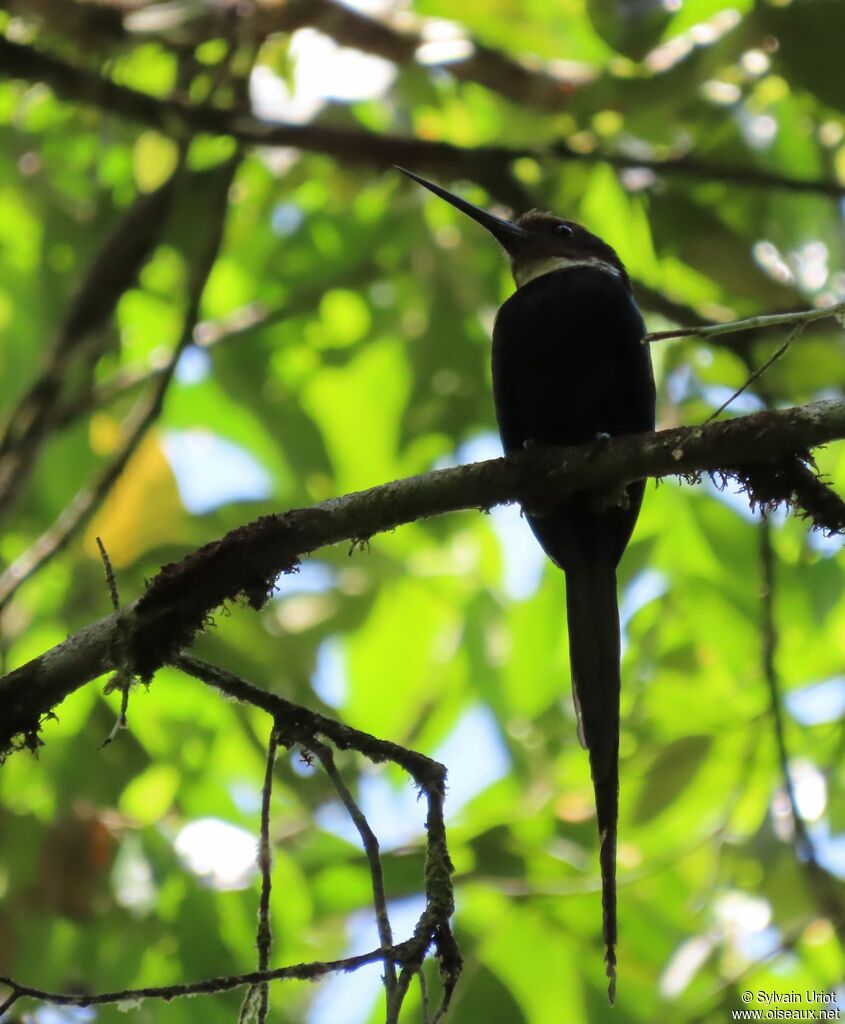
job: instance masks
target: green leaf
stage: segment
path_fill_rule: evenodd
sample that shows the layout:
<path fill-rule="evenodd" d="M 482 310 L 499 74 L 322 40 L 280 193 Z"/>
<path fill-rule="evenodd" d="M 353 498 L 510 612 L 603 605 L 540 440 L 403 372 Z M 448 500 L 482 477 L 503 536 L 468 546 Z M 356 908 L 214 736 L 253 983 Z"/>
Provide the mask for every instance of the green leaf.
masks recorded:
<path fill-rule="evenodd" d="M 709 735 L 690 735 L 671 742 L 660 750 L 648 769 L 633 813 L 633 821 L 638 824 L 646 822 L 665 811 L 687 788 L 701 768 L 713 745 L 713 737 Z"/>

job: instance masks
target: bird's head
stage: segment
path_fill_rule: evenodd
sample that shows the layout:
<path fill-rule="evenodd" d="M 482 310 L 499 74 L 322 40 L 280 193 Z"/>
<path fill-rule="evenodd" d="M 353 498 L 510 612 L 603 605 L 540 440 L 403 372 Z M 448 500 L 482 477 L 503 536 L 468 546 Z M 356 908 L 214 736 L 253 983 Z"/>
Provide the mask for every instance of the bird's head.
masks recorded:
<path fill-rule="evenodd" d="M 613 248 L 581 225 L 558 217 L 548 212 L 536 210 L 529 211 L 512 222 L 496 216 L 466 201 L 411 171 L 398 167 L 400 171 L 482 225 L 493 235 L 508 254 L 516 284 L 521 286 L 542 275 L 556 270 L 582 266 L 589 266 L 614 275 L 629 289 L 629 280 L 623 264 Z"/>

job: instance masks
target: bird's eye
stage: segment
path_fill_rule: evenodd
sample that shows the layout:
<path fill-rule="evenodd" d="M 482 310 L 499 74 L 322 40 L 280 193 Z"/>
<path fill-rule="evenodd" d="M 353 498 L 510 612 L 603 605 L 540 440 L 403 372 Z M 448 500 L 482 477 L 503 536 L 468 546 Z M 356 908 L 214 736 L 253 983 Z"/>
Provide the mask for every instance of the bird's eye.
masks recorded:
<path fill-rule="evenodd" d="M 562 222 L 560 222 L 554 225 L 553 232 L 556 236 L 565 237 L 572 236 L 574 232 L 573 227 L 569 224 Z"/>

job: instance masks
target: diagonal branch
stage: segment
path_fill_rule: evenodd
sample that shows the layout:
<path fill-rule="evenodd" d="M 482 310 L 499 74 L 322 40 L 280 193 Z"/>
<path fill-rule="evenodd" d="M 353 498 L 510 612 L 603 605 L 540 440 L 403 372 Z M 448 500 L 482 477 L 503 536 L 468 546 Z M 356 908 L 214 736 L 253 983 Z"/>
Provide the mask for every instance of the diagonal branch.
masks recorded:
<path fill-rule="evenodd" d="M 93 515 L 125 468 L 146 434 L 161 414 L 165 396 L 181 354 L 190 342 L 198 319 L 202 295 L 222 243 L 230 185 L 240 158 L 236 156 L 231 161 L 221 179 L 216 208 L 210 215 L 209 238 L 199 264 L 194 270 L 181 335 L 164 369 L 150 393 L 136 403 L 125 424 L 126 438 L 116 457 L 92 482 L 78 492 L 49 528 L 0 576 L 0 610 L 4 607 L 22 584 L 65 547 Z"/>
<path fill-rule="evenodd" d="M 159 189 L 138 197 L 100 248 L 60 327 L 44 368 L 22 397 L 6 422 L 0 444 L 0 515 L 4 514 L 17 496 L 35 464 L 39 450 L 53 423 L 54 413 L 72 363 L 85 360 L 89 377 L 103 344 L 92 340 L 104 327 L 122 294 L 132 285 L 158 239 L 170 205 L 176 179 L 181 172 L 181 165 Z"/>
<path fill-rule="evenodd" d="M 429 516 L 520 500 L 530 510 L 541 510 L 577 489 L 612 489 L 636 479 L 717 472 L 741 476 L 749 487 L 749 472 L 845 436 L 845 399 L 780 410 L 771 410 L 695 428 L 681 428 L 609 440 L 575 448 L 538 450 L 403 479 L 283 514 L 262 517 L 193 552 L 181 562 L 165 566 L 140 598 L 121 612 L 89 626 L 0 680 L 0 751 L 12 750 L 14 737 L 23 735 L 25 746 L 37 747 L 40 722 L 65 696 L 111 668 L 114 637 L 120 623 L 128 656 L 137 674 L 146 679 L 190 643 L 215 609 L 227 601 L 242 599 L 259 609 L 274 590 L 279 574 L 293 571 L 301 558 L 326 545 L 362 539 Z M 766 501 L 792 500 L 792 490 L 776 495 L 774 474 Z"/>
<path fill-rule="evenodd" d="M 547 148 L 494 146 L 462 147 L 448 142 L 379 133 L 358 127 L 352 128 L 319 123 L 298 124 L 260 121 L 244 111 L 158 98 L 129 88 L 23 44 L 0 38 L 0 75 L 44 82 L 65 99 L 86 103 L 176 137 L 201 132 L 230 136 L 247 145 L 291 147 L 335 157 L 343 162 L 385 168 L 397 164 L 459 176 L 487 185 L 494 179 L 491 170 L 506 168 L 520 157 L 609 164 L 618 168 L 649 168 L 657 173 L 704 180 L 717 180 L 739 185 L 821 194 L 836 198 L 845 196 L 845 185 L 829 180 L 796 178 L 752 167 L 714 165 L 689 155 L 657 160 L 599 151 L 575 152 L 565 141 Z"/>

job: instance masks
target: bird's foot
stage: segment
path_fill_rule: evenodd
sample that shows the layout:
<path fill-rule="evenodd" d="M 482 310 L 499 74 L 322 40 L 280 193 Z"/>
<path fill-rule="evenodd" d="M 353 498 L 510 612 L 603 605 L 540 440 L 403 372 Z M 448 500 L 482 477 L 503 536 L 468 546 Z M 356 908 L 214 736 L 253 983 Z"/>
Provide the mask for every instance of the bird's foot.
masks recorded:
<path fill-rule="evenodd" d="M 611 435 L 603 431 L 598 431 L 593 438 L 594 447 L 589 457 L 594 457 L 605 448 L 607 442 L 611 439 Z"/>

